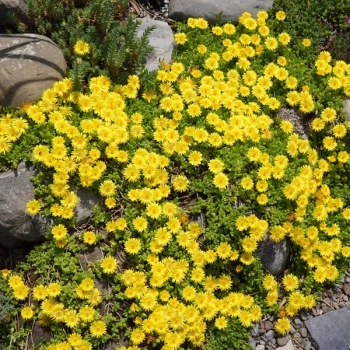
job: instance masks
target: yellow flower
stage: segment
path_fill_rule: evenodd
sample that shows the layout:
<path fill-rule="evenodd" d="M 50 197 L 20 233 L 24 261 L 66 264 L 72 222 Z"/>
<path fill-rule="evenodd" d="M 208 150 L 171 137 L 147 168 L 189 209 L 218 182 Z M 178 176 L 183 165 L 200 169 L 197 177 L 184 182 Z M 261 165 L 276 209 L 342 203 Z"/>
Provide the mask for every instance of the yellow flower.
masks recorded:
<path fill-rule="evenodd" d="M 172 181 L 173 186 L 175 191 L 179 192 L 183 192 L 187 190 L 189 186 L 189 180 L 183 175 L 175 175 Z"/>
<path fill-rule="evenodd" d="M 95 244 L 97 239 L 95 233 L 91 231 L 87 231 L 83 233 L 83 241 L 88 244 L 91 245 Z"/>
<path fill-rule="evenodd" d="M 23 309 L 22 307 L 21 314 L 22 318 L 26 320 L 29 319 L 31 319 L 33 317 L 34 313 L 31 307 L 24 307 Z"/>
<path fill-rule="evenodd" d="M 94 321 L 90 326 L 90 332 L 92 337 L 97 338 L 98 338 L 106 334 L 107 327 L 104 321 L 98 320 L 99 321 Z"/>
<path fill-rule="evenodd" d="M 34 300 L 44 300 L 47 296 L 48 292 L 46 287 L 43 285 L 39 285 L 34 288 L 33 289 L 33 296 Z"/>
<path fill-rule="evenodd" d="M 187 42 L 187 37 L 185 33 L 178 33 L 174 35 L 175 41 L 178 44 L 185 44 L 186 40 Z"/>
<path fill-rule="evenodd" d="M 302 40 L 302 44 L 304 47 L 308 47 L 311 46 L 311 40 L 306 38 Z"/>
<path fill-rule="evenodd" d="M 59 284 L 57 283 L 50 283 L 47 288 L 47 292 L 49 296 L 54 297 L 58 296 L 60 294 L 61 290 L 61 288 Z"/>
<path fill-rule="evenodd" d="M 133 238 L 129 238 L 125 243 L 125 251 L 130 254 L 136 254 L 140 251 L 141 247 L 141 242 L 139 239 Z"/>
<path fill-rule="evenodd" d="M 110 256 L 108 256 L 103 259 L 100 264 L 104 273 L 108 273 L 107 274 L 115 272 L 115 271 L 117 267 L 117 263 L 116 259 Z"/>
<path fill-rule="evenodd" d="M 217 173 L 214 177 L 213 183 L 217 188 L 222 189 L 226 188 L 228 184 L 229 183 L 228 178 L 224 173 Z"/>
<path fill-rule="evenodd" d="M 222 316 L 220 317 L 218 317 L 215 321 L 215 325 L 218 329 L 222 329 L 226 328 L 228 323 L 226 318 Z"/>
<path fill-rule="evenodd" d="M 90 47 L 88 43 L 81 40 L 78 40 L 74 46 L 74 53 L 80 55 L 84 55 L 90 52 Z"/>
<path fill-rule="evenodd" d="M 41 207 L 41 205 L 39 201 L 34 199 L 30 201 L 26 204 L 26 212 L 31 215 L 35 215 L 40 211 Z"/>
<path fill-rule="evenodd" d="M 283 318 L 278 319 L 274 327 L 277 332 L 282 335 L 286 334 L 291 328 L 291 326 L 290 322 L 287 318 L 283 317 Z"/>
<path fill-rule="evenodd" d="M 132 331 L 131 335 L 131 339 L 132 343 L 137 345 L 141 343 L 142 343 L 145 338 L 145 334 L 142 330 L 138 329 L 136 329 Z"/>
<path fill-rule="evenodd" d="M 133 225 L 136 231 L 141 232 L 142 232 L 147 229 L 148 225 L 148 223 L 146 219 L 142 217 L 139 216 L 133 220 Z"/>
<path fill-rule="evenodd" d="M 280 21 L 284 21 L 286 17 L 286 13 L 283 11 L 278 11 L 276 14 L 276 19 Z"/>
<path fill-rule="evenodd" d="M 298 286 L 299 285 L 299 281 L 297 277 L 295 275 L 291 274 L 286 274 L 288 275 L 285 275 L 282 281 L 284 288 L 287 291 L 291 291 L 295 290 Z"/>
<path fill-rule="evenodd" d="M 110 197 L 114 195 L 115 195 L 116 186 L 113 182 L 112 180 L 105 180 L 99 187 L 99 191 L 101 195 L 106 197 Z"/>

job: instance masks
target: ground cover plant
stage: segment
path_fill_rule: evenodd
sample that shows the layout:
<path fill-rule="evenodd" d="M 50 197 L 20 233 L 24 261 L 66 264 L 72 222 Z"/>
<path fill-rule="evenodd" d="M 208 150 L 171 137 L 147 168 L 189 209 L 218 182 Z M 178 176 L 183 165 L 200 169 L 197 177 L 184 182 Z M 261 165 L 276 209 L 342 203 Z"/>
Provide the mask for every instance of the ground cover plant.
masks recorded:
<path fill-rule="evenodd" d="M 10 32 L 24 33 L 29 32 L 47 36 L 57 44 L 63 52 L 68 68 L 67 75 L 72 79 L 75 90 L 80 90 L 85 87 L 88 79 L 95 76 L 106 75 L 116 83 L 125 83 L 129 75 L 134 74 L 141 71 L 145 57 L 152 49 L 148 44 L 148 36 L 154 27 L 149 27 L 139 39 L 137 35 L 137 30 L 139 23 L 133 18 L 127 16 L 129 5 L 129 0 L 94 0 L 90 1 L 72 0 L 65 1 L 47 0 L 28 0 L 27 5 L 31 23 L 29 27 L 25 25 L 14 15 L 11 21 L 12 25 Z M 83 45 L 84 41 L 89 43 L 89 49 Z"/>
<path fill-rule="evenodd" d="M 26 104 L 21 110 L 3 107 L 0 122 L 0 162 L 5 166 L 14 165 L 24 159 L 33 162 L 40 170 L 35 179 L 35 199 L 27 203 L 28 214 L 52 216 L 55 222 L 44 243 L 36 247 L 14 271 L 2 270 L 0 283 L 13 323 L 0 329 L 7 349 L 25 349 L 34 322 L 51 332 L 52 340 L 39 348 L 52 350 L 75 349 L 103 349 L 107 342 L 124 336 L 131 342 L 123 349 L 249 349 L 246 330 L 268 312 L 277 312 L 279 317 L 274 330 L 283 335 L 290 329 L 289 317 L 314 306 L 323 283 L 337 281 L 347 266 L 350 253 L 348 221 L 350 217 L 349 198 L 349 170 L 349 123 L 344 120 L 342 98 L 350 95 L 350 65 L 344 61 L 335 61 L 327 51 L 314 54 L 311 39 L 290 36 L 285 22 L 289 14 L 279 10 L 273 19 L 265 12 L 259 12 L 256 19 L 244 12 L 237 26 L 229 23 L 211 26 L 203 19 L 190 18 L 186 24 L 179 24 L 175 38 L 178 48 L 171 64 L 163 63 L 153 78 L 142 82 L 137 75 L 129 75 L 126 85 L 116 85 L 107 75 L 90 78 L 86 92 L 74 91 L 72 79 L 67 78 L 54 84 L 37 103 Z M 292 241 L 293 261 L 284 275 L 276 279 L 263 268 L 256 253 L 257 245 L 266 236 L 276 242 L 286 239 Z M 78 200 L 76 190 L 79 186 L 99 193 L 100 201 L 89 224 L 75 228 L 74 209 Z M 277 116 L 282 106 L 294 107 L 310 122 L 309 139 L 304 139 L 294 131 L 291 123 Z M 91 45 L 85 41 L 78 43 L 89 51 Z M 81 257 L 96 256 L 82 264 Z"/>

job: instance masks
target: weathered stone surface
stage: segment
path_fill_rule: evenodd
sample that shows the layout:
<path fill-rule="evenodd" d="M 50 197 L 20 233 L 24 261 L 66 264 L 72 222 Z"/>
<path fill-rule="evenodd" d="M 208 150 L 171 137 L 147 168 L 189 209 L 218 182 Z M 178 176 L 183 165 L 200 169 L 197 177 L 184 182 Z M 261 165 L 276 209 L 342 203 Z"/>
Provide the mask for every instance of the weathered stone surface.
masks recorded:
<path fill-rule="evenodd" d="M 0 0 L 0 28 L 2 25 L 6 25 L 6 20 L 8 15 L 14 13 L 21 22 L 25 24 L 29 24 L 28 6 L 25 0 Z"/>
<path fill-rule="evenodd" d="M 344 111 L 346 116 L 346 120 L 349 121 L 350 121 L 350 99 L 346 99 L 343 101 L 344 107 Z"/>
<path fill-rule="evenodd" d="M 290 121 L 294 127 L 295 132 L 304 139 L 308 139 L 308 134 L 307 127 L 304 121 L 302 114 L 301 114 L 294 110 L 289 108 L 283 108 L 279 111 L 278 116 L 279 116 L 286 120 Z"/>
<path fill-rule="evenodd" d="M 170 62 L 173 49 L 174 45 L 174 37 L 171 29 L 169 25 L 165 22 L 159 21 L 148 18 L 139 19 L 141 23 L 138 28 L 137 35 L 140 38 L 148 27 L 155 26 L 156 28 L 152 30 L 149 36 L 149 44 L 153 47 L 153 51 L 149 53 L 146 57 L 146 63 L 145 65 L 148 71 L 156 70 L 159 66 L 159 61 L 163 60 L 168 63 Z"/>
<path fill-rule="evenodd" d="M 243 12 L 250 12 L 252 16 L 256 16 L 257 12 L 261 10 L 266 10 L 273 6 L 273 0 L 218 0 L 214 1 L 208 0 L 171 0 L 169 4 L 169 16 L 177 20 L 184 20 L 191 17 L 201 17 L 207 20 L 211 23 L 215 23 L 216 19 L 216 15 L 222 11 L 222 20 L 225 22 L 230 21 L 236 23 Z"/>
<path fill-rule="evenodd" d="M 276 276 L 280 275 L 285 269 L 287 265 L 289 257 L 290 246 L 290 242 L 285 239 L 277 243 L 270 240 L 266 234 L 263 240 L 259 242 L 257 253 L 263 265 L 266 269 L 270 271 L 270 273 Z"/>
<path fill-rule="evenodd" d="M 34 191 L 32 182 L 30 180 L 34 173 L 34 169 L 22 162 L 16 170 L 10 170 L 0 174 L 0 244 L 7 248 L 11 248 L 17 245 L 21 241 L 33 241 L 38 240 L 38 232 L 35 228 L 31 217 L 25 211 L 25 206 L 28 201 L 34 198 Z"/>
<path fill-rule="evenodd" d="M 0 34 L 0 105 L 6 106 L 10 105 L 19 106 L 25 101 L 34 101 L 40 98 L 43 91 L 51 87 L 54 82 L 61 79 L 65 76 L 66 67 L 66 63 L 62 52 L 54 42 L 48 38 L 44 36 L 33 34 Z"/>
<path fill-rule="evenodd" d="M 277 350 L 295 350 L 295 348 L 291 340 L 287 342 L 287 344 L 281 347 L 278 347 Z"/>
<path fill-rule="evenodd" d="M 348 350 L 348 346 L 350 345 L 350 334 L 349 330 L 350 318 L 350 307 L 338 309 L 337 311 L 329 312 L 321 316 L 309 319 L 305 323 L 313 339 L 317 342 L 319 346 L 319 350 Z"/>
<path fill-rule="evenodd" d="M 35 324 L 29 337 L 28 338 L 28 344 L 29 348 L 35 348 L 46 343 L 50 341 L 51 337 L 50 333 L 45 329 L 41 327 L 37 324 Z"/>
<path fill-rule="evenodd" d="M 54 224 L 51 218 L 42 217 L 40 214 L 33 217 L 27 214 L 25 210 L 27 202 L 34 198 L 34 187 L 31 181 L 31 177 L 35 176 L 35 171 L 33 167 L 21 162 L 16 170 L 10 170 L 0 174 L 0 245 L 8 249 L 21 245 L 22 241 L 34 242 L 43 240 L 47 230 Z M 98 202 L 98 196 L 91 192 L 85 189 L 79 189 L 77 193 L 79 201 L 75 211 L 78 225 L 84 224 L 91 214 L 93 205 Z"/>

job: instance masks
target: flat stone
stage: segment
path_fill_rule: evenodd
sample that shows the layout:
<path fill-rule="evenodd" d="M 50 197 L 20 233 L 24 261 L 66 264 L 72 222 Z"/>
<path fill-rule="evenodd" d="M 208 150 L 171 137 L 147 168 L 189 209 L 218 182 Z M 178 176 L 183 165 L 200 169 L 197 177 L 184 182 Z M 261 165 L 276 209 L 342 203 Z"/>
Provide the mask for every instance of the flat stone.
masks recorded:
<path fill-rule="evenodd" d="M 251 13 L 253 17 L 256 16 L 257 12 L 261 10 L 266 10 L 273 6 L 273 0 L 218 0 L 214 1 L 208 0 L 171 0 L 169 4 L 169 17 L 179 20 L 185 20 L 191 17 L 199 18 L 200 17 L 205 19 L 212 23 L 216 23 L 216 16 L 222 11 L 222 21 L 225 22 L 231 21 L 232 22 L 237 23 L 240 16 L 246 11 Z"/>
<path fill-rule="evenodd" d="M 35 34 L 0 34 L 0 105 L 5 106 L 12 105 L 19 108 L 23 102 L 38 100 L 44 91 L 52 86 L 53 83 L 64 78 L 67 66 L 62 52 L 58 46 L 50 39 L 44 36 Z"/>
<path fill-rule="evenodd" d="M 139 38 L 142 36 L 146 29 L 152 26 L 156 28 L 152 30 L 149 36 L 149 44 L 154 49 L 146 57 L 146 63 L 145 65 L 148 71 L 152 71 L 156 70 L 159 66 L 160 61 L 163 61 L 167 63 L 171 62 L 171 57 L 174 46 L 174 36 L 170 26 L 166 22 L 155 20 L 148 18 L 137 19 L 142 21 L 137 30 L 137 35 Z"/>
<path fill-rule="evenodd" d="M 7 23 L 7 17 L 11 14 L 15 14 L 18 19 L 18 20 L 27 25 L 29 25 L 30 21 L 28 12 L 28 8 L 27 4 L 25 0 L 0 0 L 0 27 L 5 26 L 10 23 Z"/>
<path fill-rule="evenodd" d="M 294 127 L 295 132 L 304 139 L 308 139 L 307 127 L 306 127 L 303 115 L 295 110 L 290 108 L 283 108 L 279 111 L 278 116 L 283 118 L 284 119 L 289 121 Z"/>
<path fill-rule="evenodd" d="M 350 334 L 349 330 L 350 318 L 350 307 L 339 309 L 336 311 L 330 312 L 324 315 L 307 320 L 305 323 L 313 339 L 317 342 L 319 346 L 319 350 L 348 350 L 348 346 L 350 343 Z"/>
<path fill-rule="evenodd" d="M 289 260 L 290 244 L 289 240 L 285 239 L 277 243 L 269 239 L 268 235 L 265 235 L 264 240 L 260 241 L 258 246 L 257 253 L 263 265 L 269 272 L 275 276 L 281 275 L 286 268 Z"/>
<path fill-rule="evenodd" d="M 299 333 L 300 333 L 302 337 L 307 337 L 307 329 L 303 327 L 299 329 Z"/>
<path fill-rule="evenodd" d="M 343 290 L 346 295 L 350 296 L 350 285 L 348 284 L 344 284 L 343 286 Z"/>
<path fill-rule="evenodd" d="M 283 337 L 277 338 L 277 344 L 280 346 L 285 346 L 288 342 L 290 340 L 289 336 L 285 336 Z"/>
<path fill-rule="evenodd" d="M 276 350 L 295 350 L 295 348 L 291 340 L 290 340 L 285 344 L 287 345 L 282 346 L 277 348 Z"/>
<path fill-rule="evenodd" d="M 266 321 L 264 324 L 264 329 L 268 331 L 272 329 L 273 329 L 273 325 L 271 321 Z"/>
<path fill-rule="evenodd" d="M 276 333 L 272 330 L 269 330 L 265 335 L 265 336 L 267 340 L 267 341 L 271 341 L 273 338 L 275 334 Z"/>

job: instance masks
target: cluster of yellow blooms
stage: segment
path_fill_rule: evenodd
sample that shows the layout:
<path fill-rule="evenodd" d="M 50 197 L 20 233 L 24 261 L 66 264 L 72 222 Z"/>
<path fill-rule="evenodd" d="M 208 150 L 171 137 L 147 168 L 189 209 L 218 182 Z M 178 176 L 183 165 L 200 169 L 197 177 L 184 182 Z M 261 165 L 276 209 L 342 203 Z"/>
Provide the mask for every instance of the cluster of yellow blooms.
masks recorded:
<path fill-rule="evenodd" d="M 211 31 L 217 41 L 222 35 L 223 53 L 211 52 L 202 43 L 196 49 L 203 58 L 203 69 L 196 67 L 188 70 L 182 63 L 165 64 L 157 73 L 157 91 L 144 91 L 143 98 L 148 101 L 158 98 L 161 115 L 152 119 L 152 125 L 146 125 L 142 111 L 127 114 L 127 102 L 138 97 L 140 83 L 137 76 L 130 76 L 125 86 L 112 87 L 109 78 L 101 76 L 90 80 L 88 94 L 72 92 L 72 82 L 66 78 L 44 92 L 41 102 L 25 107 L 26 116 L 37 124 L 51 123 L 56 133 L 51 146 L 37 145 L 32 152 L 34 160 L 55 171 L 50 189 L 58 202 L 50 207 L 52 216 L 70 220 L 79 199 L 68 183 L 73 176 L 78 176 L 82 187 L 89 187 L 96 183 L 108 209 L 117 205 L 119 183 L 104 177 L 108 172 L 106 161 L 118 162 L 124 182 L 128 185 L 127 199 L 142 209 L 142 213 L 131 221 L 122 216 L 107 222 L 106 231 L 128 231 L 131 237 L 125 241 L 125 251 L 132 255 L 147 250 L 147 272 L 127 269 L 121 275 L 126 297 L 132 300 L 131 311 L 144 311 L 135 320 L 136 328 L 131 332 L 132 350 L 138 349 L 148 335 L 156 334 L 164 343 L 162 350 L 177 349 L 187 340 L 197 347 L 204 343 L 208 322 L 212 321 L 218 329 L 226 328 L 230 317 L 236 317 L 247 327 L 261 318 L 262 312 L 252 296 L 232 291 L 233 281 L 228 274 L 213 276 L 206 274 L 204 267 L 218 261 L 237 261 L 236 272 L 253 262 L 258 244 L 268 231 L 272 240 L 278 242 L 288 236 L 301 250 L 301 258 L 308 264 L 317 282 L 335 281 L 339 272 L 332 264 L 337 256 L 350 257 L 350 250 L 338 237 L 340 230 L 338 223 L 327 225 L 326 219 L 340 210 L 345 220 L 350 220 L 350 209 L 343 209 L 344 201 L 331 195 L 331 190 L 322 180 L 336 161 L 339 167 L 350 161 L 347 151 L 336 151 L 337 141 L 346 136 L 348 126 L 341 124 L 333 125 L 332 135 L 324 138 L 323 145 L 326 150 L 335 151 L 327 160 L 319 158 L 318 152 L 306 141 L 293 132 L 293 125 L 287 121 L 280 122 L 288 146 L 272 157 L 258 143 L 272 140 L 276 134 L 273 119 L 260 110 L 279 110 L 280 102 L 270 91 L 274 84 L 285 84 L 287 103 L 305 113 L 315 110 L 315 100 L 307 86 L 301 87 L 298 79 L 289 74 L 287 57 L 281 56 L 258 72 L 251 68 L 251 60 L 265 51 L 275 51 L 279 46 L 287 47 L 292 37 L 284 31 L 275 39 L 266 24 L 267 13 L 261 10 L 255 19 L 245 12 L 240 19 L 248 34 L 236 35 L 236 27 L 231 24 L 213 27 Z M 187 191 L 192 183 L 184 171 L 172 168 L 172 157 L 184 156 L 192 167 L 205 167 L 212 176 L 212 184 L 219 191 L 233 186 L 229 174 L 230 166 L 218 157 L 207 159 L 201 145 L 217 149 L 245 143 L 251 145 L 245 155 L 254 170 L 236 182 L 243 190 L 257 193 L 256 204 L 263 207 L 269 203 L 268 188 L 278 181 L 284 197 L 295 209 L 283 224 L 270 227 L 268 221 L 253 215 L 239 216 L 235 222 L 237 231 L 244 235 L 236 251 L 230 243 L 223 242 L 208 251 L 198 242 L 203 229 L 197 223 L 188 223 L 182 208 L 169 200 L 169 194 Z M 99 304 L 102 298 L 92 279 L 85 278 L 76 289 L 77 297 L 87 304 L 78 311 L 69 309 L 54 299 L 61 292 L 58 283 L 32 288 L 33 299 L 42 301 L 38 317 L 44 325 L 52 319 L 73 329 L 81 322 L 91 322 L 90 335 L 97 338 L 105 334 L 107 325 L 98 316 L 93 307 Z M 346 95 L 350 96 L 350 66 L 341 61 L 331 66 L 329 53 L 322 52 L 316 63 L 317 75 L 326 76 L 328 85 L 333 90 L 343 89 Z M 315 301 L 312 295 L 304 295 L 297 290 L 299 282 L 296 276 L 287 273 L 281 284 L 288 295 L 285 316 L 293 316 L 302 308 L 313 308 Z M 26 119 L 0 118 L 0 153 L 9 152 L 12 142 L 29 128 Z M 91 344 L 73 331 L 66 341 L 49 346 L 49 350 L 91 349 Z M 313 131 L 319 131 L 336 120 L 336 110 L 327 107 L 312 123 Z M 263 281 L 268 306 L 276 305 L 278 298 L 278 284 L 272 276 L 267 275 Z M 30 290 L 18 276 L 10 276 L 9 283 L 17 300 L 26 300 Z M 141 146 L 129 153 L 125 149 L 129 141 L 144 140 L 150 127 L 155 148 L 152 152 Z M 189 259 L 178 259 L 160 254 L 172 241 L 189 254 Z M 59 247 L 66 247 L 68 231 L 62 223 L 52 227 L 53 238 Z M 286 182 L 286 168 L 298 157 L 306 159 L 309 164 L 300 166 L 292 181 Z M 117 261 L 109 255 L 99 263 L 104 274 L 116 273 Z M 187 25 L 194 30 L 208 30 L 208 23 L 203 19 L 190 18 Z M 152 222 L 161 218 L 162 222 L 147 247 L 144 239 Z M 276 331 L 284 335 L 291 327 L 287 318 L 281 317 L 275 325 Z M 44 204 L 37 199 L 27 203 L 27 213 L 36 215 Z M 312 213 L 315 224 L 306 228 L 303 224 L 310 203 L 315 206 Z M 83 241 L 91 246 L 97 243 L 95 232 L 88 231 L 83 234 Z M 174 38 L 180 46 L 188 42 L 186 33 L 177 33 Z M 180 290 L 179 295 L 171 295 L 165 286 L 170 283 Z M 23 318 L 33 318 L 33 310 L 26 306 L 21 313 Z M 83 55 L 87 48 L 80 42 L 75 50 Z M 276 19 L 283 21 L 286 14 L 279 12 Z M 83 117 L 77 121 L 76 106 Z M 303 46 L 310 46 L 309 39 L 304 39 Z M 231 70 L 220 69 L 230 63 Z"/>

